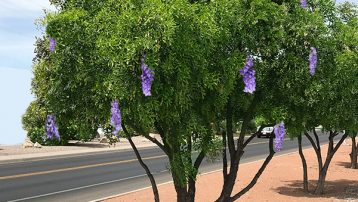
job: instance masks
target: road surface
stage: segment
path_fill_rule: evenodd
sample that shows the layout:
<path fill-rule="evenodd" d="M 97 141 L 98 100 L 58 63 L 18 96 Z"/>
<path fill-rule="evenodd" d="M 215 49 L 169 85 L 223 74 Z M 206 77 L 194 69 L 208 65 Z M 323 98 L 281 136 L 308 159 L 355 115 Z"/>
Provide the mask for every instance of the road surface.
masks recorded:
<path fill-rule="evenodd" d="M 122 150 L 92 154 L 61 157 L 55 157 L 51 159 L 30 161 L 7 164 L 0 164 L 0 201 L 60 201 L 73 202 L 89 201 L 127 192 L 150 186 L 149 180 L 146 176 L 144 171 L 138 162 L 132 150 Z M 158 184 L 170 181 L 171 177 L 168 168 L 168 159 L 157 147 L 140 149 L 143 158 L 153 173 Z M 265 158 L 268 153 L 268 139 L 264 138 L 255 138 L 246 148 L 242 163 L 246 163 Z M 219 157 L 215 162 L 204 160 L 200 170 L 201 174 L 207 172 L 220 169 L 222 165 Z M 287 138 L 284 144 L 284 148 L 281 152 L 277 152 L 275 156 L 297 151 L 297 140 L 292 141 Z M 327 135 L 320 135 L 321 144 L 327 143 Z M 304 147 L 308 147 L 309 143 L 307 139 L 303 137 L 303 143 Z"/>

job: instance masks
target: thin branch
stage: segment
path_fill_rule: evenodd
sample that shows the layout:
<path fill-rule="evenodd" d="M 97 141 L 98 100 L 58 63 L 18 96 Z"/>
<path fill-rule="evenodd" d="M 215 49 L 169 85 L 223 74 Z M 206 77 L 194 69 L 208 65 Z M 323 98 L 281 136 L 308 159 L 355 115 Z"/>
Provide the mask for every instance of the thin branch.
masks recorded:
<path fill-rule="evenodd" d="M 135 153 L 136 156 L 141 166 L 142 166 L 151 182 L 153 192 L 154 196 L 155 202 L 159 202 L 159 194 L 155 180 L 147 165 L 146 165 L 142 159 L 142 158 L 137 148 L 131 138 L 131 135 L 126 128 L 124 123 L 122 121 L 122 126 L 124 133 L 125 133 L 128 140 Z"/>
<path fill-rule="evenodd" d="M 243 147 L 244 148 L 260 133 L 262 132 L 263 128 L 268 127 L 272 127 L 276 124 L 269 124 L 265 125 L 261 125 L 259 129 L 259 130 L 254 133 L 244 142 Z"/>
<path fill-rule="evenodd" d="M 308 193 L 309 192 L 308 187 L 308 177 L 307 168 L 307 164 L 302 148 L 302 135 L 301 133 L 298 137 L 298 144 L 299 150 L 299 154 L 301 158 L 303 169 L 303 188 L 306 193 Z"/>
<path fill-rule="evenodd" d="M 347 138 L 348 134 L 349 133 L 344 133 L 346 134 L 343 134 L 342 138 L 340 140 L 336 145 L 334 148 L 333 153 L 334 154 L 339 148 L 345 139 Z"/>
<path fill-rule="evenodd" d="M 310 135 L 306 132 L 304 132 L 305 135 L 310 142 L 316 152 L 316 149 L 318 151 L 317 145 L 316 144 Z"/>
<path fill-rule="evenodd" d="M 231 99 L 230 97 L 226 107 L 226 125 L 227 139 L 229 151 L 231 159 L 232 159 L 234 155 L 236 150 L 235 147 L 233 133 L 233 115 L 231 103 Z M 232 163 L 232 160 L 231 161 Z"/>
<path fill-rule="evenodd" d="M 304 133 L 307 138 L 310 142 L 314 149 L 317 157 L 319 168 L 320 169 L 322 169 L 323 164 L 321 152 L 318 148 L 316 144 L 312 138 L 307 132 L 306 130 Z"/>
<path fill-rule="evenodd" d="M 228 170 L 227 157 L 226 150 L 227 152 L 226 145 L 226 132 L 224 131 L 222 131 L 222 140 L 223 148 L 222 152 L 223 160 L 223 176 L 224 182 L 226 181 L 228 174 Z"/>
<path fill-rule="evenodd" d="M 313 132 L 316 140 L 316 144 L 319 151 L 321 151 L 319 138 L 315 130 L 315 128 L 313 128 Z"/>
<path fill-rule="evenodd" d="M 167 150 L 162 143 L 157 140 L 156 138 L 152 137 L 148 134 L 144 134 L 143 136 L 155 144 L 167 155 L 169 155 Z"/>
<path fill-rule="evenodd" d="M 334 148 L 334 139 L 333 141 L 334 137 L 334 133 L 336 132 L 330 131 L 329 139 L 329 143 L 327 152 L 327 156 L 328 156 L 333 152 Z"/>
<path fill-rule="evenodd" d="M 205 152 L 203 150 L 199 153 L 198 157 L 197 157 L 195 162 L 194 163 L 194 168 L 198 169 L 200 166 L 205 156 Z"/>
<path fill-rule="evenodd" d="M 187 139 L 187 147 L 188 145 L 187 151 L 189 154 L 187 157 L 188 162 L 191 166 L 192 164 L 192 152 L 191 154 L 192 150 L 192 141 L 191 136 L 188 136 Z"/>
<path fill-rule="evenodd" d="M 259 99 L 258 92 L 256 92 L 252 101 L 246 112 L 245 111 L 245 116 L 243 120 L 239 137 L 237 141 L 237 151 L 242 150 L 244 149 L 243 144 L 244 146 L 244 139 L 246 130 L 249 123 L 252 119 L 252 117 L 254 113 L 258 99 Z"/>

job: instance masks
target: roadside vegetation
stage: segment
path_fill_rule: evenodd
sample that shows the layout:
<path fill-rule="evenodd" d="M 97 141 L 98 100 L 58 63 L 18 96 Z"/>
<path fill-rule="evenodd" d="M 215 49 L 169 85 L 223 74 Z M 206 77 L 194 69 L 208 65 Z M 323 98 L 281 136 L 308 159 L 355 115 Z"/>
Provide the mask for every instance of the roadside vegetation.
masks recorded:
<path fill-rule="evenodd" d="M 358 128 L 358 35 L 358 18 L 357 7 L 353 4 L 345 3 L 337 6 L 333 0 L 298 1 L 274 0 L 239 0 L 195 1 L 179 0 L 169 1 L 155 0 L 151 1 L 133 0 L 52 0 L 58 11 L 47 13 L 39 22 L 46 32 L 36 42 L 36 55 L 34 59 L 32 89 L 36 99 L 28 108 L 23 118 L 23 126 L 31 140 L 50 145 L 66 144 L 71 139 L 93 140 L 99 126 L 107 126 L 112 133 L 128 138 L 140 163 L 145 170 L 152 184 L 155 201 L 161 201 L 154 178 L 131 139 L 135 135 L 141 135 L 156 144 L 168 157 L 178 202 L 195 202 L 196 179 L 201 164 L 205 157 L 223 155 L 223 187 L 217 202 L 235 201 L 250 190 L 256 183 L 276 153 L 282 149 L 285 135 L 298 139 L 299 150 L 303 166 L 303 186 L 305 191 L 323 195 L 326 175 L 333 156 L 345 139 L 349 136 L 354 143 Z M 269 137 L 269 154 L 249 184 L 237 193 L 232 193 L 237 180 L 241 159 L 247 146 L 266 127 L 275 127 Z M 314 148 L 319 166 L 319 179 L 315 190 L 308 190 L 307 166 L 301 146 L 302 136 L 307 137 Z M 329 148 L 326 160 L 322 159 L 319 139 L 315 129 L 319 125 L 323 126 L 323 130 L 329 134 Z M 357 168 L 357 145 L 352 144 L 351 168 Z M 155 139 L 148 134 L 153 131 L 157 132 L 162 140 Z"/>

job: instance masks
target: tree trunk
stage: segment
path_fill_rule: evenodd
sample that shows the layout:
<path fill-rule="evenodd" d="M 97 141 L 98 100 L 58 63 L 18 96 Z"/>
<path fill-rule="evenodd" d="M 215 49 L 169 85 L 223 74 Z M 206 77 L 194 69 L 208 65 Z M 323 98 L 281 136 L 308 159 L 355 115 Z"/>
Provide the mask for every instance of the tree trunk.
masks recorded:
<path fill-rule="evenodd" d="M 177 152 L 173 151 L 171 151 L 171 155 L 169 157 L 169 162 L 170 164 L 172 177 L 174 185 L 177 195 L 177 202 L 186 202 L 187 192 L 187 185 L 181 174 L 183 173 L 181 173 L 184 169 L 181 159 L 174 159 Z M 172 149 L 175 148 L 174 146 Z"/>
<path fill-rule="evenodd" d="M 329 139 L 329 143 L 327 155 L 324 165 L 319 171 L 319 177 L 316 189 L 315 188 L 314 194 L 318 195 L 322 195 L 324 193 L 324 189 L 327 172 L 332 159 L 333 159 L 334 155 L 341 145 L 345 139 L 348 135 L 348 133 L 345 133 L 336 145 L 335 147 L 333 138 L 339 133 L 333 132 L 334 133 L 331 132 Z"/>
<path fill-rule="evenodd" d="M 223 186 L 222 191 L 219 198 L 215 201 L 218 202 L 226 202 L 230 200 L 231 195 L 233 188 L 235 184 L 236 179 L 238 170 L 238 167 L 239 163 L 236 163 L 236 160 L 238 159 L 234 159 L 234 160 L 231 166 L 230 165 L 230 170 L 228 176 L 227 174 L 227 179 Z"/>
<path fill-rule="evenodd" d="M 180 185 L 174 185 L 175 187 L 175 188 L 177 195 L 177 202 L 186 202 L 187 190 L 185 187 L 181 187 Z M 175 184 L 175 182 L 173 183 Z"/>
<path fill-rule="evenodd" d="M 306 132 L 304 133 L 307 138 L 310 142 L 312 146 L 313 147 L 316 154 L 317 159 L 318 163 L 318 169 L 321 170 L 323 166 L 322 154 L 321 153 L 320 145 L 317 145 L 312 138 L 308 133 L 309 132 Z"/>
<path fill-rule="evenodd" d="M 226 154 L 227 150 L 226 143 L 227 145 L 226 140 L 226 133 L 224 130 L 222 133 L 222 143 L 223 149 L 222 149 L 223 165 L 223 180 L 225 185 L 226 179 L 227 181 L 228 171 L 227 156 Z"/>
<path fill-rule="evenodd" d="M 250 183 L 246 187 L 229 199 L 229 201 L 234 201 L 238 199 L 252 188 L 257 182 L 257 181 L 264 171 L 269 163 L 272 159 L 275 153 L 274 149 L 273 148 L 273 142 L 274 136 L 273 132 L 270 136 L 269 144 L 269 148 L 270 152 L 269 154 L 260 168 Z"/>
<path fill-rule="evenodd" d="M 353 169 L 357 169 L 357 165 L 358 167 L 357 163 L 358 151 L 357 152 L 358 148 L 358 144 L 356 142 L 356 135 L 352 135 L 354 136 L 351 136 L 352 144 L 352 150 L 350 155 L 351 159 L 351 168 Z"/>
<path fill-rule="evenodd" d="M 140 164 L 143 168 L 145 171 L 147 175 L 150 180 L 150 181 L 152 188 L 154 196 L 154 200 L 155 202 L 159 202 L 159 193 L 157 187 L 156 182 L 148 167 L 144 162 L 142 159 L 140 154 L 131 138 L 131 136 L 127 130 L 124 124 L 122 124 L 122 127 L 125 133 L 130 144 L 133 149 L 138 160 Z"/>
<path fill-rule="evenodd" d="M 325 181 L 327 172 L 327 169 L 323 169 L 325 170 L 321 170 L 319 173 L 319 178 L 317 184 L 317 186 L 314 192 L 314 194 L 318 195 L 322 195 L 324 192 Z"/>
<path fill-rule="evenodd" d="M 186 202 L 193 202 L 195 201 L 196 185 L 195 179 L 190 178 L 188 184 L 188 189 L 186 198 Z"/>
<path fill-rule="evenodd" d="M 227 202 L 231 195 L 236 180 L 238 169 L 240 159 L 242 155 L 243 154 L 240 155 L 237 150 L 236 152 L 233 134 L 233 110 L 231 104 L 231 98 L 229 98 L 226 108 L 226 134 L 229 152 L 230 158 L 230 166 L 229 173 L 223 171 L 223 175 L 225 176 L 226 174 L 226 179 L 224 178 L 224 182 L 223 186 L 222 191 L 219 197 L 216 201 L 219 202 Z M 227 166 L 227 164 L 223 162 L 223 166 Z M 225 155 L 226 157 L 226 153 L 225 151 Z"/>
<path fill-rule="evenodd" d="M 303 169 L 303 186 L 304 192 L 308 193 L 309 192 L 308 185 L 308 178 L 307 165 L 306 161 L 302 148 L 302 137 L 301 133 L 298 137 L 298 141 L 299 153 L 302 163 Z"/>

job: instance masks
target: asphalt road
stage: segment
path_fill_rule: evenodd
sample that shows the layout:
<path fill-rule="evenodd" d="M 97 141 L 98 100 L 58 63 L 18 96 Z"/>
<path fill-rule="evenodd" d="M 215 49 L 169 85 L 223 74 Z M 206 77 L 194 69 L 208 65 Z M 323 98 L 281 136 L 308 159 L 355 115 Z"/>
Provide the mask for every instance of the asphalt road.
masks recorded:
<path fill-rule="evenodd" d="M 30 161 L 8 164 L 0 164 L 0 201 L 64 201 L 69 202 L 73 201 L 78 202 L 95 200 L 109 196 L 123 193 L 150 186 L 149 180 L 146 176 L 144 171 L 137 161 L 133 151 L 129 150 L 123 150 L 86 155 L 82 155 L 63 157 L 54 157 L 53 159 Z M 150 168 L 154 175 L 158 184 L 170 181 L 171 177 L 168 168 L 168 160 L 164 154 L 157 148 L 142 148 L 140 152 L 145 161 Z M 243 158 L 242 163 L 246 163 L 265 158 L 268 152 L 268 139 L 264 138 L 255 139 L 248 145 Z M 220 160 L 212 161 L 204 161 L 200 170 L 201 173 L 220 169 L 222 167 Z M 287 139 L 284 145 L 284 149 L 276 154 L 275 156 L 297 151 L 297 140 L 292 141 Z M 322 145 L 327 142 L 328 135 L 320 135 Z M 309 144 L 307 139 L 303 137 L 303 144 L 306 148 Z"/>

